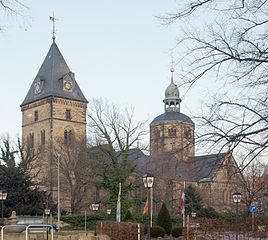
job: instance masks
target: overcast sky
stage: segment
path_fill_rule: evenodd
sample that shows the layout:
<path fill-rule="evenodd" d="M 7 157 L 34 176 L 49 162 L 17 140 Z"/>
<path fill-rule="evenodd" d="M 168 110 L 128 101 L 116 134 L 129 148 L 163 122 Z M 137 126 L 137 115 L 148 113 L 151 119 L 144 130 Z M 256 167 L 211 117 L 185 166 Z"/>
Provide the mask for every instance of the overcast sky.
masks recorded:
<path fill-rule="evenodd" d="M 171 49 L 176 45 L 176 37 L 181 33 L 178 25 L 168 26 L 163 26 L 156 16 L 172 11 L 176 8 L 175 0 L 137 0 L 133 1 L 121 0 L 107 0 L 75 1 L 53 0 L 40 1 L 36 0 L 23 1 L 29 8 L 29 18 L 23 18 L 6 14 L 1 17 L 1 23 L 6 25 L 5 31 L 0 33 L 0 50 L 1 84 L 0 104 L 1 108 L 0 129 L 0 135 L 8 133 L 13 138 L 21 135 L 21 115 L 20 106 L 48 51 L 52 42 L 52 22 L 48 19 L 54 12 L 56 20 L 56 42 L 71 71 L 75 73 L 76 80 L 88 100 L 100 97 L 105 98 L 119 106 L 125 107 L 127 105 L 134 107 L 137 120 L 148 120 L 148 124 L 158 115 L 164 112 L 163 101 L 165 89 L 170 83 Z M 206 86 L 200 86 L 190 91 L 180 88 L 182 102 L 180 111 L 190 116 L 195 115 L 200 107 L 201 102 Z M 175 82 L 179 85 L 181 80 L 175 77 Z"/>

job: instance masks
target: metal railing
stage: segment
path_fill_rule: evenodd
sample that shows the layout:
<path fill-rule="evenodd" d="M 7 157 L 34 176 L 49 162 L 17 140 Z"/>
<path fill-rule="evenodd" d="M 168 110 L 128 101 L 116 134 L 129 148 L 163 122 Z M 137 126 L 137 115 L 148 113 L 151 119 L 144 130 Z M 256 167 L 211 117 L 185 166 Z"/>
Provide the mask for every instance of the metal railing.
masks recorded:
<path fill-rule="evenodd" d="M 10 225 L 0 226 L 1 230 L 1 240 L 4 240 L 4 236 L 5 230 L 9 229 L 9 233 L 21 233 L 25 231 L 25 240 L 29 240 L 29 233 L 32 231 L 30 230 L 35 230 L 35 232 L 44 232 L 44 233 L 49 231 L 51 235 L 51 240 L 55 239 L 54 238 L 54 230 L 58 230 L 52 225 L 44 224 L 32 224 L 28 225 Z M 16 230 L 17 228 L 17 232 Z"/>

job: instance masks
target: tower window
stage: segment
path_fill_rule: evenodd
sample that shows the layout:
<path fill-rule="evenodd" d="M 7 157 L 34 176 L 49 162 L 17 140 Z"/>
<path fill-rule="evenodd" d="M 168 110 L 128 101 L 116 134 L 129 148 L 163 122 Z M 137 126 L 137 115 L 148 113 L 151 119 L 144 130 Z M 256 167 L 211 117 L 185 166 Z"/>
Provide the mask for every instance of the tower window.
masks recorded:
<path fill-rule="evenodd" d="M 41 145 L 44 145 L 45 143 L 45 130 L 41 130 Z"/>
<path fill-rule="evenodd" d="M 32 148 L 34 147 L 34 133 L 31 132 L 29 136 L 29 147 Z"/>
<path fill-rule="evenodd" d="M 176 137 L 176 128 L 172 128 L 168 129 L 168 136 L 171 137 Z"/>
<path fill-rule="evenodd" d="M 72 137 L 72 131 L 70 130 L 64 130 L 64 144 L 67 144 L 68 145 L 72 143 L 72 139 L 73 135 Z"/>
<path fill-rule="evenodd" d="M 184 131 L 184 136 L 185 138 L 190 140 L 192 137 L 192 133 L 190 128 L 185 128 Z"/>
<path fill-rule="evenodd" d="M 67 120 L 71 120 L 71 110 L 70 109 L 66 109 L 65 116 L 66 121 Z"/>
<path fill-rule="evenodd" d="M 35 122 L 38 121 L 39 116 L 38 115 L 38 111 L 36 111 L 38 110 L 34 111 L 34 120 Z"/>

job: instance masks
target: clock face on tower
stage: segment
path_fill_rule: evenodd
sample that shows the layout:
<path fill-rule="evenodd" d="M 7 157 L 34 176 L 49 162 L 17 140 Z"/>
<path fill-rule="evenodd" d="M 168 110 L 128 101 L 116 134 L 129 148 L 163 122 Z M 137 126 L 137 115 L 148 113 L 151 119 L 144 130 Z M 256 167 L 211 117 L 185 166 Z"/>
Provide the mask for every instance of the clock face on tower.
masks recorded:
<path fill-rule="evenodd" d="M 41 93 L 43 84 L 43 82 L 39 80 L 34 84 L 34 93 L 37 94 Z"/>
<path fill-rule="evenodd" d="M 67 91 L 72 91 L 73 87 L 73 83 L 72 82 L 67 80 L 68 81 L 64 81 L 64 90 Z"/>

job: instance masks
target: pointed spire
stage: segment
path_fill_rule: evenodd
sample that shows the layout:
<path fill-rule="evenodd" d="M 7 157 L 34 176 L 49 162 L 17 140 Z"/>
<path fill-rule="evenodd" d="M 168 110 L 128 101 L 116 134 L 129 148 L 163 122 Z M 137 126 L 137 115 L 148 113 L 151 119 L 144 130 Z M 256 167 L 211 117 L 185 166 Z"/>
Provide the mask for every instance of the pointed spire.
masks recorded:
<path fill-rule="evenodd" d="M 71 72 L 60 51 L 56 43 L 53 42 L 33 82 L 21 106 L 46 98 L 53 96 L 53 97 L 57 97 L 74 100 L 87 103 L 87 100 L 84 96 L 75 79 L 74 73 Z"/>

